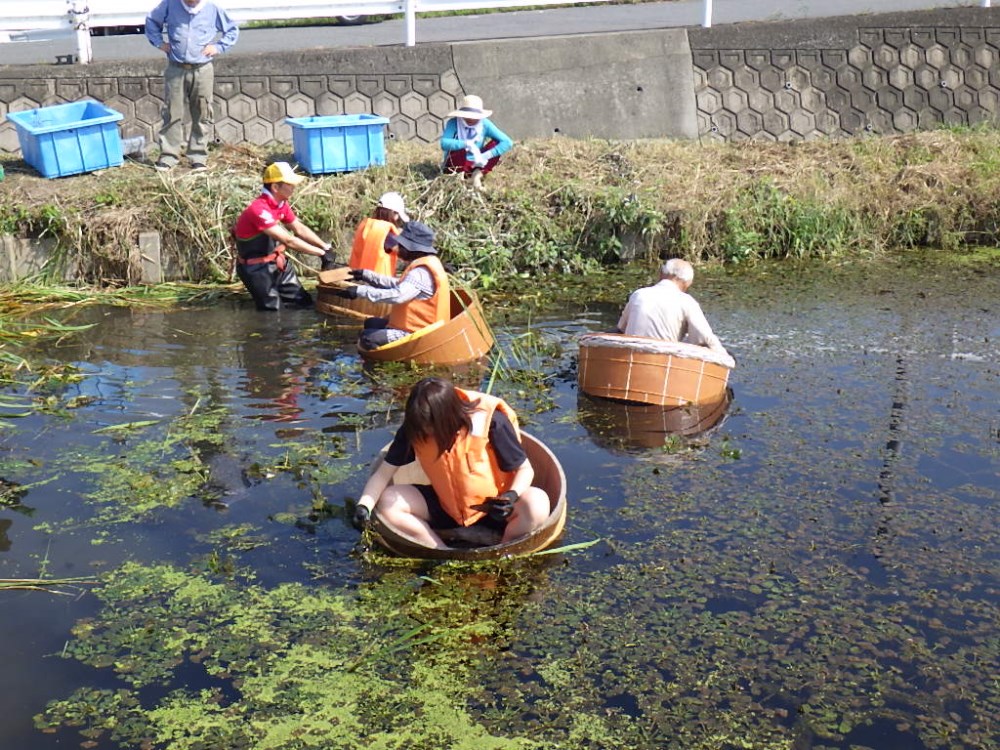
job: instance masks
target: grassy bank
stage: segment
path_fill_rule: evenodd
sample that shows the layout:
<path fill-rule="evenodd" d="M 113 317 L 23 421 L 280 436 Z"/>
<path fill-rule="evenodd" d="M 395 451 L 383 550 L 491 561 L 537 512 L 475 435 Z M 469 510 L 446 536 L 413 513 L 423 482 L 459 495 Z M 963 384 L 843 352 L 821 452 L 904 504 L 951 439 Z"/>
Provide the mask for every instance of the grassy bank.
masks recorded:
<path fill-rule="evenodd" d="M 297 191 L 294 204 L 300 216 L 347 253 L 353 228 L 386 189 L 403 192 L 413 215 L 438 229 L 442 254 L 487 287 L 508 273 L 576 272 L 638 258 L 678 255 L 700 262 L 745 263 L 764 258 L 874 256 L 893 248 L 925 246 L 949 252 L 968 245 L 1000 245 L 1000 131 L 984 128 L 792 144 L 762 143 L 706 144 L 663 140 L 635 142 L 549 140 L 520 143 L 487 180 L 488 193 L 474 193 L 457 178 L 438 175 L 439 150 L 434 146 L 389 142 L 387 167 L 311 179 Z M 258 176 L 268 158 L 290 158 L 290 154 L 242 147 L 224 147 L 213 153 L 208 174 L 160 174 L 135 161 L 103 173 L 46 181 L 19 162 L 6 161 L 7 179 L 0 183 L 0 234 L 57 238 L 62 262 L 74 264 L 83 281 L 105 285 L 125 284 L 139 278 L 138 232 L 159 230 L 170 266 L 191 282 L 230 280 L 229 226 L 258 189 Z"/>

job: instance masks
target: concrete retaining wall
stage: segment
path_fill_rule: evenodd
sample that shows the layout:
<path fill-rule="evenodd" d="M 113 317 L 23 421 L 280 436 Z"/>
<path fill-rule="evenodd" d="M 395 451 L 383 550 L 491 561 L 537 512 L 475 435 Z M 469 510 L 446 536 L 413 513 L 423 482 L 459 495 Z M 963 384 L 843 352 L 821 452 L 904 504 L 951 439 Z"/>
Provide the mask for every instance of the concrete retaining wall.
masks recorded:
<path fill-rule="evenodd" d="M 247 56 L 225 55 L 216 64 L 215 130 L 220 142 L 263 144 L 292 141 L 286 117 L 372 113 L 390 118 L 389 137 L 435 143 L 447 116 L 465 93 L 478 93 L 497 114 L 497 123 L 515 138 L 542 137 L 558 133 L 575 137 L 597 136 L 627 138 L 652 137 L 668 133 L 691 138 L 696 134 L 691 56 L 684 30 L 475 43 L 354 49 Z M 142 137 L 152 144 L 160 126 L 163 96 L 162 61 L 99 63 L 88 66 L 11 66 L 0 68 L 0 114 L 91 97 L 124 114 L 121 131 L 124 138 Z M 0 151 L 18 151 L 18 139 L 11 123 L 0 123 Z"/>
<path fill-rule="evenodd" d="M 970 124 L 995 119 L 1000 111 L 1000 9 L 969 8 L 778 23 L 755 23 L 716 27 L 398 47 L 383 47 L 242 56 L 235 52 L 216 62 L 216 133 L 220 142 L 265 144 L 292 140 L 286 117 L 372 112 L 390 118 L 389 137 L 433 143 L 440 134 L 445 117 L 464 93 L 478 93 L 496 113 L 496 122 L 516 139 L 557 135 L 630 139 L 648 137 L 793 140 L 858 134 L 903 132 L 945 123 Z M 140 136 L 152 144 L 160 125 L 162 98 L 162 62 L 143 61 L 82 66 L 9 66 L 0 68 L 0 114 L 91 97 L 125 114 L 121 133 L 127 138 Z M 0 122 L 0 151 L 15 152 L 19 146 L 12 124 Z"/>
<path fill-rule="evenodd" d="M 1000 112 L 1000 14 L 997 9 L 971 8 L 776 24 L 751 24 L 690 32 L 699 136 L 720 140 L 764 139 L 789 141 L 828 136 L 901 133 L 945 124 L 966 125 L 995 120 Z"/>
<path fill-rule="evenodd" d="M 50 239 L 26 239 L 0 235 L 0 281 L 8 282 L 31 277 L 43 272 L 56 254 L 57 249 L 56 242 Z M 65 269 L 62 277 L 69 280 L 73 277 L 73 269 Z"/>

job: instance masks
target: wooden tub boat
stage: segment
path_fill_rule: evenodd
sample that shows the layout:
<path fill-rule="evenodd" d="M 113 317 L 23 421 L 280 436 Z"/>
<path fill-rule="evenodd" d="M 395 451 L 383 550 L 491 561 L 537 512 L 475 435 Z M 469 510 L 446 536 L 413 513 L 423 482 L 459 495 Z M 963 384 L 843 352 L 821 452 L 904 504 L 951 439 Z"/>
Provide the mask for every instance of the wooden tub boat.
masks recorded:
<path fill-rule="evenodd" d="M 494 339 L 477 298 L 472 292 L 461 289 L 451 289 L 451 318 L 445 322 L 438 322 L 391 343 L 373 350 L 358 349 L 363 358 L 370 361 L 383 361 L 406 362 L 425 365 L 455 365 L 468 363 L 484 357 L 493 345 Z"/>
<path fill-rule="evenodd" d="M 723 421 L 732 400 L 728 388 L 722 400 L 668 407 L 653 404 L 647 404 L 588 397 L 585 393 L 578 396 L 578 418 L 595 444 L 602 447 L 619 448 L 662 448 L 668 436 L 675 435 L 693 437 L 711 430 Z"/>
<path fill-rule="evenodd" d="M 377 303 L 361 298 L 350 300 L 337 296 L 336 292 L 357 284 L 350 277 L 349 273 L 351 269 L 344 267 L 320 272 L 318 277 L 316 309 L 322 314 L 347 316 L 360 319 L 372 317 L 388 317 L 391 307 L 388 303 Z"/>
<path fill-rule="evenodd" d="M 608 333 L 584 334 L 580 339 L 578 378 L 580 389 L 589 395 L 626 401 L 664 406 L 681 406 L 689 404 L 716 403 L 725 397 L 729 374 L 736 364 L 732 357 L 714 352 L 705 347 L 650 338 Z"/>
<path fill-rule="evenodd" d="M 532 484 L 546 491 L 549 497 L 551 512 L 545 523 L 529 535 L 504 543 L 499 542 L 499 534 L 494 535 L 487 546 L 457 546 L 446 549 L 430 548 L 388 524 L 376 508 L 372 515 L 371 529 L 379 544 L 391 552 L 404 557 L 428 559 L 482 560 L 530 554 L 547 548 L 560 536 L 565 524 L 567 507 L 565 474 L 557 458 L 540 440 L 522 430 L 522 444 L 535 473 Z M 419 465 L 415 462 L 399 468 L 393 482 L 413 484 L 429 484 L 428 480 Z"/>

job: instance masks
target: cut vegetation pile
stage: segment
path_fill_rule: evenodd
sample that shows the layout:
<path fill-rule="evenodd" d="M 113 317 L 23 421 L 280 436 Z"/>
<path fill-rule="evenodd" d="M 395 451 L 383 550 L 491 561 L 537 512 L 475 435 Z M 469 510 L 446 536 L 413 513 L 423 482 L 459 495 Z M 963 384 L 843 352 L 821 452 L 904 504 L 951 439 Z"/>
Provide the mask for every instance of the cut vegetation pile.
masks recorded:
<path fill-rule="evenodd" d="M 441 253 L 453 264 L 470 268 L 482 287 L 511 272 L 580 271 L 632 259 L 676 255 L 699 261 L 742 263 L 762 258 L 872 256 L 892 248 L 922 246 L 951 250 L 967 244 L 998 245 L 1000 132 L 990 127 L 795 144 L 762 143 L 705 144 L 665 140 L 630 142 L 552 140 L 521 142 L 486 181 L 488 193 L 473 193 L 457 176 L 440 177 L 438 147 L 389 142 L 387 167 L 310 179 L 298 189 L 293 203 L 302 220 L 335 241 L 346 258 L 353 228 L 386 189 L 402 191 L 413 214 L 439 231 Z M 7 160 L 7 179 L 0 183 L 0 233 L 24 237 L 52 236 L 59 242 L 62 269 L 50 268 L 53 279 L 72 266 L 83 281 L 118 286 L 139 279 L 138 233 L 145 230 L 160 231 L 169 275 L 197 282 L 231 280 L 230 226 L 259 188 L 259 174 L 267 160 L 291 155 L 244 147 L 224 147 L 213 153 L 208 174 L 158 173 L 137 161 L 103 173 L 56 180 L 42 180 L 21 163 Z"/>

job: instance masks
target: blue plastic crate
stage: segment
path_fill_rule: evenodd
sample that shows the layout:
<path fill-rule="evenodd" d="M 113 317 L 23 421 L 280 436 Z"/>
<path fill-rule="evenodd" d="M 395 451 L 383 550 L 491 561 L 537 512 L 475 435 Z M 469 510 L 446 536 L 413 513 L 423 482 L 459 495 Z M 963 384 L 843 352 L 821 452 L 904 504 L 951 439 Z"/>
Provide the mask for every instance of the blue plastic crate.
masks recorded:
<path fill-rule="evenodd" d="M 383 129 L 390 119 L 370 114 L 319 116 L 300 118 L 285 118 L 292 129 L 294 156 L 299 165 L 310 174 L 319 174 L 359 170 L 375 165 L 385 165 L 385 155 Z"/>
<path fill-rule="evenodd" d="M 24 160 L 47 178 L 51 178 L 83 173 L 120 165 L 124 162 L 120 137 L 116 122 L 124 118 L 122 114 L 96 101 L 81 101 L 16 112 L 7 113 L 7 119 L 14 123 Z"/>

